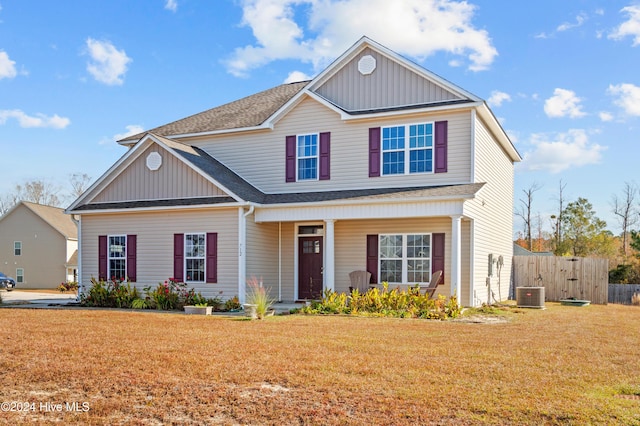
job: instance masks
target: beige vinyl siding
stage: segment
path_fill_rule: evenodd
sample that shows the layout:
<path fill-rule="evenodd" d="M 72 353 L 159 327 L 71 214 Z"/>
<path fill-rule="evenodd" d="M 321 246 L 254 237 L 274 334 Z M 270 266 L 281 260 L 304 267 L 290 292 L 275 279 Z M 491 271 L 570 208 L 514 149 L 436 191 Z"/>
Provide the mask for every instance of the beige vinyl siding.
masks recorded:
<path fill-rule="evenodd" d="M 16 270 L 20 268 L 24 269 L 24 283 L 17 283 L 17 289 L 50 288 L 55 288 L 66 281 L 67 242 L 65 237 L 54 229 L 45 221 L 24 205 L 19 205 L 0 222 L 0 271 L 16 279 Z M 22 251 L 20 256 L 14 256 L 14 241 L 22 241 Z"/>
<path fill-rule="evenodd" d="M 141 291 L 144 286 L 154 286 L 173 276 L 173 236 L 177 233 L 201 233 L 214 232 L 218 233 L 218 282 L 214 284 L 198 283 L 189 285 L 206 297 L 220 296 L 226 299 L 238 295 L 238 210 L 234 209 L 196 210 L 166 212 L 93 215 L 84 215 L 81 221 L 82 249 L 82 283 L 86 286 L 90 286 L 90 278 L 98 276 L 98 236 L 103 235 L 137 235 L 137 280 L 135 284 Z"/>
<path fill-rule="evenodd" d="M 477 118 L 475 129 L 476 138 L 475 149 L 475 181 L 487 183 L 474 199 L 465 203 L 465 212 L 473 218 L 474 239 L 473 243 L 474 253 L 475 273 L 473 278 L 475 289 L 473 304 L 477 305 L 488 302 L 488 288 L 486 284 L 488 273 L 488 257 L 490 253 L 503 256 L 504 265 L 499 276 L 494 275 L 491 285 L 496 298 L 508 299 L 509 292 L 511 264 L 512 260 L 513 200 L 513 164 L 504 151 L 494 139 L 482 121 Z"/>
<path fill-rule="evenodd" d="M 461 99 L 460 97 L 431 82 L 397 62 L 367 47 L 366 49 L 342 68 L 326 82 L 316 90 L 317 93 L 348 111 L 377 109 Z M 358 69 L 358 61 L 368 54 L 376 59 L 376 68 L 370 75 L 362 75 Z"/>
<path fill-rule="evenodd" d="M 121 174 L 93 199 L 92 203 L 124 201 L 150 200 L 197 197 L 225 196 L 226 194 L 175 156 L 156 144 L 152 145 L 139 155 L 133 161 Z M 152 171 L 146 165 L 146 159 L 151 152 L 158 152 L 162 158 L 162 165 L 158 170 Z"/>
<path fill-rule="evenodd" d="M 335 290 L 339 292 L 347 292 L 350 285 L 349 273 L 356 270 L 366 270 L 366 235 L 371 234 L 378 234 L 445 233 L 445 278 L 444 285 L 439 286 L 437 293 L 449 296 L 451 292 L 450 282 L 451 270 L 451 218 L 417 218 L 413 219 L 393 220 L 336 221 L 335 226 Z M 470 257 L 468 227 L 463 224 L 462 267 L 463 298 L 468 296 L 468 292 L 470 279 L 469 262 Z"/>
<path fill-rule="evenodd" d="M 193 140 L 189 142 L 205 150 L 258 188 L 267 193 L 317 191 L 387 187 L 456 184 L 470 182 L 471 136 L 471 111 L 450 113 L 406 115 L 402 117 L 378 119 L 373 121 L 344 122 L 338 114 L 308 97 L 295 107 L 288 115 L 278 122 L 274 130 L 234 135 L 220 136 L 198 141 Z M 448 173 L 418 174 L 370 178 L 368 167 L 369 146 L 368 135 L 370 127 L 448 120 Z M 331 132 L 331 180 L 285 183 L 285 136 L 320 132 Z"/>

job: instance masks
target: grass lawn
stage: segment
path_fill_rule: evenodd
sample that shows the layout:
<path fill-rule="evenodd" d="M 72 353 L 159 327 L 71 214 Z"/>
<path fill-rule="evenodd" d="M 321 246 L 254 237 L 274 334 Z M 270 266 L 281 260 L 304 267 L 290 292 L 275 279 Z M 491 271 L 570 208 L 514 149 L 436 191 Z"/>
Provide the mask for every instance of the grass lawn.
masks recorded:
<path fill-rule="evenodd" d="M 617 424 L 640 425 L 640 307 L 618 305 L 575 307 L 547 304 L 547 309 L 508 313 L 509 322 L 487 324 L 400 319 L 303 316 L 275 316 L 262 321 L 248 321 L 238 318 L 100 310 L 72 310 L 0 309 L 0 402 L 28 402 L 24 412 L 0 410 L 0 424 L 44 423 L 77 424 L 306 424 L 310 425 L 411 424 L 459 425 L 474 424 Z"/>

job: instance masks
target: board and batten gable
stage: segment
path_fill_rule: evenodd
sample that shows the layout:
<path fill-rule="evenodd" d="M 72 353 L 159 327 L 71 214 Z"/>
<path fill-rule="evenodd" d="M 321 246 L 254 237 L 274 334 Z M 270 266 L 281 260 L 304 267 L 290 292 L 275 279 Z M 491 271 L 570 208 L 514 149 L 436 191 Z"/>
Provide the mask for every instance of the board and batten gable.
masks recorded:
<path fill-rule="evenodd" d="M 440 85 L 426 79 L 397 61 L 390 58 L 371 48 L 365 48 L 362 52 L 335 73 L 325 82 L 313 91 L 346 111 L 364 111 L 450 101 L 462 100 L 460 96 L 453 93 Z M 362 74 L 359 70 L 359 64 L 361 60 L 370 61 L 369 56 L 375 60 L 375 68 L 370 74 Z"/>
<path fill-rule="evenodd" d="M 217 283 L 190 283 L 189 287 L 209 298 L 220 296 L 226 299 L 238 295 L 238 208 L 221 208 L 215 209 L 145 212 L 134 212 L 127 214 L 95 214 L 83 215 L 80 222 L 82 239 L 81 250 L 82 254 L 81 282 L 85 285 L 89 285 L 91 278 L 98 278 L 98 243 L 100 235 L 136 235 L 137 243 L 136 263 L 137 269 L 137 280 L 134 284 L 140 291 L 147 286 L 155 287 L 159 282 L 174 276 L 174 234 L 197 233 L 217 233 Z"/>
<path fill-rule="evenodd" d="M 471 182 L 471 110 L 425 113 L 409 113 L 397 116 L 386 116 L 375 119 L 345 121 L 334 111 L 311 98 L 306 98 L 280 120 L 272 131 L 264 131 L 211 136 L 185 141 L 204 150 L 265 193 L 277 193 L 413 186 L 458 184 Z M 448 121 L 448 169 L 446 173 L 427 173 L 421 174 L 369 177 L 369 129 L 375 127 L 443 121 Z M 330 132 L 330 179 L 293 182 L 286 182 L 285 173 L 285 140 L 288 135 Z"/>
<path fill-rule="evenodd" d="M 166 199 L 225 196 L 226 193 L 199 174 L 173 154 L 157 144 L 153 143 L 139 155 L 111 182 L 90 201 L 94 203 Z M 147 159 L 153 152 L 160 156 L 161 164 L 157 170 L 151 170 L 147 165 Z"/>
<path fill-rule="evenodd" d="M 471 301 L 462 301 L 475 306 L 490 301 L 486 281 L 489 270 L 489 254 L 503 255 L 504 264 L 498 277 L 494 266 L 494 273 L 491 283 L 493 292 L 496 298 L 506 299 L 509 294 L 510 279 L 513 245 L 512 233 L 513 225 L 514 162 L 496 140 L 486 125 L 480 118 L 476 117 L 474 129 L 475 137 L 474 155 L 475 163 L 474 170 L 476 182 L 486 182 L 475 198 L 465 203 L 465 213 L 473 219 L 473 260 L 475 273 L 473 277 L 475 292 Z"/>

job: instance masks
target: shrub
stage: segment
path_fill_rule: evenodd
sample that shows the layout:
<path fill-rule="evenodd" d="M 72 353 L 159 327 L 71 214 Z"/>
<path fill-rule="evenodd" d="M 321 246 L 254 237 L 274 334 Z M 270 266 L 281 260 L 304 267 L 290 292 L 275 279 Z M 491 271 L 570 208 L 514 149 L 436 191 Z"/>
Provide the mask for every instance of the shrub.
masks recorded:
<path fill-rule="evenodd" d="M 68 281 L 62 283 L 58 286 L 58 290 L 61 292 L 72 291 L 77 291 L 78 289 L 78 282 L 74 281 Z"/>
<path fill-rule="evenodd" d="M 263 319 L 275 301 L 269 296 L 270 289 L 266 289 L 262 284 L 262 281 L 259 282 L 254 276 L 248 282 L 250 289 L 250 291 L 247 297 L 247 304 L 255 305 L 255 311 L 258 319 Z"/>
<path fill-rule="evenodd" d="M 160 310 L 173 310 L 182 309 L 190 293 L 186 289 L 186 283 L 178 282 L 171 279 L 157 285 L 155 289 L 151 289 L 151 287 L 145 287 L 144 290 L 150 300 L 150 307 Z"/>
<path fill-rule="evenodd" d="M 225 301 L 223 310 L 227 311 L 236 311 L 240 309 L 241 307 L 238 296 L 234 296 L 234 297 Z"/>
<path fill-rule="evenodd" d="M 88 294 L 81 293 L 81 304 L 85 306 L 102 307 L 130 308 L 133 300 L 139 298 L 138 290 L 134 287 L 133 288 L 128 280 L 126 284 L 121 281 L 113 279 L 109 281 L 99 280 L 91 278 L 91 284 Z"/>
<path fill-rule="evenodd" d="M 302 313 L 321 314 L 343 314 L 408 318 L 428 318 L 441 319 L 454 318 L 460 315 L 461 309 L 458 305 L 456 296 L 448 298 L 441 295 L 432 300 L 427 294 L 422 294 L 418 286 L 412 287 L 405 291 L 398 288 L 388 290 L 388 283 L 383 283 L 382 289 L 374 288 L 364 293 L 360 293 L 357 289 L 352 291 L 350 295 L 329 290 L 325 291 L 321 300 L 301 309 Z"/>

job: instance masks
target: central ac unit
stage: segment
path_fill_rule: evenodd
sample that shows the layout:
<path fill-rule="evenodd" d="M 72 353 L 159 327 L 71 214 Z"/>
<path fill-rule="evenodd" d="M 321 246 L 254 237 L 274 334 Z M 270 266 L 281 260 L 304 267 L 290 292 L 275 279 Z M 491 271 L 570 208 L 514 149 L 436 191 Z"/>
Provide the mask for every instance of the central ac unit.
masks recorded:
<path fill-rule="evenodd" d="M 516 301 L 518 307 L 544 309 L 545 305 L 545 291 L 544 287 L 516 287 Z"/>

